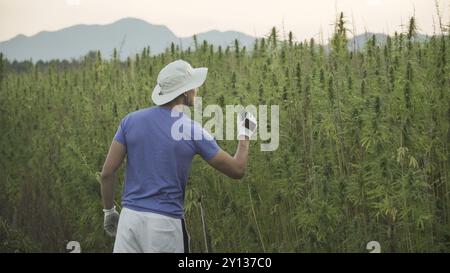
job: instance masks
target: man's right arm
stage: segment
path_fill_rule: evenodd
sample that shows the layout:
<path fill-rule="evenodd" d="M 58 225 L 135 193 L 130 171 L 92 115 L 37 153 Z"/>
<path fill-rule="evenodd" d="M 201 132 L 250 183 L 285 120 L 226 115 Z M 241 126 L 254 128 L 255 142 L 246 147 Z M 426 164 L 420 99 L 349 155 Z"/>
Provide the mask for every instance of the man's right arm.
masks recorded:
<path fill-rule="evenodd" d="M 234 158 L 229 154 L 221 149 L 215 156 L 207 162 L 216 169 L 233 179 L 241 179 L 245 174 L 246 167 L 247 163 L 249 146 L 249 138 L 243 135 L 239 141 L 237 149 Z"/>

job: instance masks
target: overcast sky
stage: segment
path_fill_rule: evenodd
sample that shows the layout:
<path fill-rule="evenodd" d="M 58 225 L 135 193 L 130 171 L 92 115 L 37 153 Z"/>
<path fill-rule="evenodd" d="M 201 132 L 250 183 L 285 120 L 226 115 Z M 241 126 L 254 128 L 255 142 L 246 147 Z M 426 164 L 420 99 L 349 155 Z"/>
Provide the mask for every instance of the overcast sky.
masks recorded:
<path fill-rule="evenodd" d="M 107 24 L 125 17 L 136 17 L 158 25 L 166 25 L 178 36 L 184 37 L 213 29 L 222 30 L 236 30 L 252 35 L 265 36 L 274 25 L 282 31 L 284 22 L 285 33 L 292 31 L 297 40 L 308 39 L 312 37 L 319 39 L 321 30 L 325 40 L 332 31 L 332 24 L 336 16 L 336 11 L 344 11 L 349 21 L 355 22 L 356 32 L 360 33 L 366 31 L 391 33 L 402 30 L 401 25 L 407 23 L 409 17 L 415 13 L 421 32 L 430 34 L 434 32 L 433 21 L 437 22 L 434 0 L 0 0 L 0 41 L 7 40 L 19 34 L 32 35 L 44 30 L 51 31 L 77 24 Z M 450 0 L 438 0 L 445 23 L 449 23 Z"/>

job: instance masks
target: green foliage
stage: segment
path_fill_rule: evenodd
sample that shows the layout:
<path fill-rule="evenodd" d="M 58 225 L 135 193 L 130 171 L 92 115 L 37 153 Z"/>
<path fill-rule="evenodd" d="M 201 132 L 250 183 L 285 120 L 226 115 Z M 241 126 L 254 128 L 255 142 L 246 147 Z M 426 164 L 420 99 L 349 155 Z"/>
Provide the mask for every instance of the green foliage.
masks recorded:
<path fill-rule="evenodd" d="M 394 34 L 381 48 L 374 36 L 362 51 L 349 52 L 347 48 L 347 29 L 344 15 L 340 14 L 328 51 L 313 41 L 296 43 L 290 31 L 288 41 L 280 41 L 275 27 L 268 36 L 257 41 L 249 55 L 236 39 L 233 47 L 215 49 L 204 41 L 201 45 L 194 35 L 194 48 L 180 49 L 172 44 L 165 53 L 151 56 L 149 48 L 123 62 L 116 50 L 111 61 L 104 60 L 98 52 L 92 52 L 80 61 L 60 61 L 11 64 L 0 55 L 0 166 L 2 173 L 0 189 L 0 252 L 64 252 L 68 241 L 79 241 L 85 252 L 111 252 L 113 241 L 103 233 L 98 173 L 101 169 L 113 136 L 122 117 L 135 109 L 151 106 L 150 94 L 158 73 L 168 62 L 182 57 L 195 66 L 209 66 L 207 83 L 198 90 L 204 104 L 280 104 L 280 147 L 275 152 L 259 152 L 261 141 L 252 142 L 247 175 L 240 181 L 231 180 L 211 168 L 198 157 L 193 162 L 185 203 L 187 222 L 194 251 L 233 252 L 366 252 L 367 241 L 379 240 L 383 252 L 450 252 L 449 173 L 450 152 L 449 35 L 434 36 L 423 42 L 415 41 L 416 23 L 412 18 L 407 33 Z M 235 141 L 219 141 L 219 145 L 231 153 L 236 147 Z M 120 168 L 116 193 L 120 193 L 123 186 L 124 168 Z M 203 230 L 201 208 L 206 222 Z"/>

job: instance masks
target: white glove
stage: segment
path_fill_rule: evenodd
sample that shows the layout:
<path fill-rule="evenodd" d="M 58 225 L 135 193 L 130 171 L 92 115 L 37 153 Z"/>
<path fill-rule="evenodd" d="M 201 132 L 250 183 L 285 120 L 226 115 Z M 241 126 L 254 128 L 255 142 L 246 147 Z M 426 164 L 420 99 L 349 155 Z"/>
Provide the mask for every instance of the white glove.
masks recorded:
<path fill-rule="evenodd" d="M 248 137 L 249 139 L 256 132 L 257 124 L 256 118 L 250 113 L 248 112 L 242 112 L 237 115 L 237 120 L 238 137 L 243 135 Z"/>
<path fill-rule="evenodd" d="M 109 209 L 103 209 L 104 215 L 104 229 L 109 236 L 113 237 L 116 235 L 119 218 L 119 214 L 116 210 L 116 209 L 115 205 L 113 208 Z"/>

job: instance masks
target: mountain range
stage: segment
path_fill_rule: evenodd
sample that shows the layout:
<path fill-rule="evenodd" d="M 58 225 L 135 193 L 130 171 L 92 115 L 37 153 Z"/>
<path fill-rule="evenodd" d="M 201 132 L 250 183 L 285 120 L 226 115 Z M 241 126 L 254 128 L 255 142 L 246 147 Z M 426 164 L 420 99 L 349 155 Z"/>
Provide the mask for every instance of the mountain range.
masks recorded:
<path fill-rule="evenodd" d="M 139 19 L 133 18 L 124 18 L 113 23 L 105 25 L 77 25 L 55 31 L 43 31 L 29 37 L 21 34 L 7 41 L 0 42 L 0 51 L 5 55 L 7 59 L 20 61 L 30 59 L 34 61 L 39 60 L 47 61 L 53 59 L 76 59 L 87 54 L 90 50 L 99 50 L 104 58 L 111 58 L 115 48 L 120 54 L 120 58 L 125 59 L 129 56 L 142 52 L 142 49 L 149 46 L 151 55 L 161 53 L 173 43 L 181 48 L 185 50 L 189 47 L 193 48 L 194 44 L 193 37 L 177 37 L 168 27 L 161 25 L 155 25 Z M 207 32 L 196 34 L 199 45 L 204 40 L 213 45 L 225 47 L 234 44 L 234 40 L 238 39 L 241 45 L 247 47 L 251 46 L 255 38 L 246 34 L 234 31 L 224 31 L 212 30 Z"/>
<path fill-rule="evenodd" d="M 132 18 L 125 18 L 109 24 L 103 25 L 76 25 L 55 31 L 43 31 L 28 37 L 21 34 L 9 40 L 0 42 L 0 50 L 7 59 L 20 61 L 32 59 L 34 61 L 40 60 L 47 61 L 54 59 L 78 59 L 93 50 L 99 50 L 104 58 L 108 59 L 112 57 L 115 48 L 122 60 L 141 52 L 143 48 L 150 47 L 150 55 L 163 53 L 173 43 L 185 51 L 190 46 L 192 50 L 194 46 L 193 37 L 177 37 L 170 29 L 163 25 L 154 25 L 140 19 Z M 234 40 L 238 39 L 241 46 L 246 46 L 248 52 L 252 50 L 255 39 L 261 37 L 255 37 L 236 31 L 223 31 L 213 30 L 196 34 L 199 45 L 205 40 L 217 48 L 220 44 L 223 48 L 234 45 Z M 362 48 L 369 38 L 376 34 L 377 41 L 382 42 L 386 40 L 387 35 L 376 33 L 367 33 L 355 37 L 358 48 Z M 349 42 L 349 49 L 353 48 L 353 38 Z M 426 36 L 422 35 L 418 38 L 422 40 Z"/>

